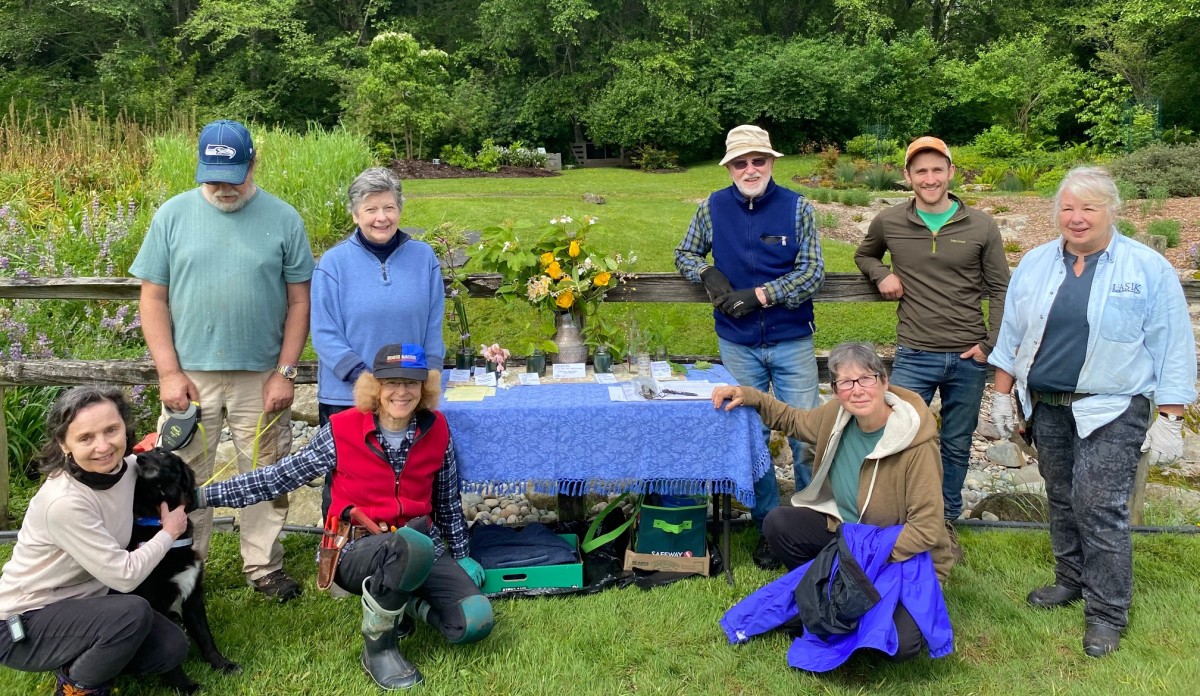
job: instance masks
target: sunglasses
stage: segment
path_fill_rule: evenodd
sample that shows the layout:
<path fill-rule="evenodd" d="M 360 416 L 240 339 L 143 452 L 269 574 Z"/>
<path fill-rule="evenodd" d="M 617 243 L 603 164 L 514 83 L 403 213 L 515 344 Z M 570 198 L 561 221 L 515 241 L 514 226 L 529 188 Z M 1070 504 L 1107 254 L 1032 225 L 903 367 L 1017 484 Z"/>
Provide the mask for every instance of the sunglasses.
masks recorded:
<path fill-rule="evenodd" d="M 752 164 L 755 168 L 760 169 L 764 167 L 770 159 L 766 157 L 757 157 L 747 160 L 746 159 L 736 160 L 730 163 L 733 169 L 737 171 L 745 170 L 747 166 Z"/>

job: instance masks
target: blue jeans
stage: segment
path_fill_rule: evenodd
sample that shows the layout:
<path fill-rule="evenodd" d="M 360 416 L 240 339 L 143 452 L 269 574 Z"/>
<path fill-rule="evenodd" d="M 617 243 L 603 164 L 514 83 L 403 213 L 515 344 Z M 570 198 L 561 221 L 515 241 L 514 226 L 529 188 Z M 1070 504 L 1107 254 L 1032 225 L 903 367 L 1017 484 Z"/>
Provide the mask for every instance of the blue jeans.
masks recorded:
<path fill-rule="evenodd" d="M 1126 410 L 1113 421 L 1096 429 L 1087 438 L 1079 438 L 1071 406 L 1034 405 L 1033 429 L 1050 510 L 1050 540 L 1055 559 L 1055 584 L 1083 591 L 1085 622 L 1122 630 L 1126 625 L 1133 592 L 1132 547 L 1128 502 L 1133 486 L 1141 445 L 1149 424 L 1150 403 L 1144 396 L 1135 396 Z"/>
<path fill-rule="evenodd" d="M 987 374 L 987 366 L 972 359 L 962 359 L 959 352 L 932 352 L 897 346 L 894 359 L 890 383 L 915 392 L 928 404 L 937 389 L 941 398 L 941 419 L 940 440 L 943 474 L 944 515 L 946 519 L 957 519 L 962 511 L 962 489 L 967 474 L 973 433 L 977 426 L 983 392 Z"/>
<path fill-rule="evenodd" d="M 718 338 L 722 363 L 740 385 L 753 387 L 765 392 L 772 388 L 776 398 L 796 408 L 811 409 L 820 405 L 817 367 L 812 336 L 771 345 L 746 346 Z M 755 484 L 755 504 L 751 511 L 751 516 L 760 530 L 767 513 L 779 505 L 779 489 L 773 465 Z M 811 480 L 812 449 L 798 440 L 789 438 L 793 456 L 793 466 L 797 491 L 802 490 Z M 763 425 L 764 438 L 769 438 L 770 429 Z"/>

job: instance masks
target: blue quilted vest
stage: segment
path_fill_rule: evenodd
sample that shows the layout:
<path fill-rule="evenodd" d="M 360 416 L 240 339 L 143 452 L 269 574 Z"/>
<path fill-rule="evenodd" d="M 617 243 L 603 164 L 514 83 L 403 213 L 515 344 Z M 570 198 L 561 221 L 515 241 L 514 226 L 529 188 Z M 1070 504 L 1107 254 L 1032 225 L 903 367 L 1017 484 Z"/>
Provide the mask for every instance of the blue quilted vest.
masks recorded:
<path fill-rule="evenodd" d="M 793 271 L 799 247 L 796 225 L 796 216 L 800 198 L 798 194 L 778 185 L 772 180 L 762 196 L 748 202 L 734 185 L 711 194 L 709 204 L 713 232 L 712 253 L 714 264 L 729 280 L 735 289 L 757 287 Z M 814 332 L 812 300 L 807 300 L 799 308 L 791 309 L 781 303 L 736 319 L 714 309 L 715 330 L 719 337 L 737 344 L 751 346 L 768 345 L 809 336 Z"/>

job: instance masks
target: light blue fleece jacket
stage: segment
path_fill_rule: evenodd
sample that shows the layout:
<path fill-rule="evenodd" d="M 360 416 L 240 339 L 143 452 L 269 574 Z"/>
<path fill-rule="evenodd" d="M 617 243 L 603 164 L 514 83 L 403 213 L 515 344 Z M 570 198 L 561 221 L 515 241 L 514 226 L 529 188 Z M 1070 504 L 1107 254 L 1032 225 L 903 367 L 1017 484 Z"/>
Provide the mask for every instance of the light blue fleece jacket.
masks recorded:
<path fill-rule="evenodd" d="M 1189 404 L 1195 400 L 1196 362 L 1195 343 L 1183 290 L 1175 271 L 1161 254 L 1114 231 L 1109 244 L 1098 260 L 1087 308 L 1089 330 L 1085 359 L 1078 379 L 1077 392 L 1095 395 L 1071 403 L 1080 438 L 1087 437 L 1096 429 L 1112 421 L 1127 409 L 1132 396 L 1143 395 L 1158 404 Z M 988 362 L 1014 376 L 1026 419 L 1033 414 L 1026 380 L 1042 340 L 1050 310 L 1066 272 L 1062 237 L 1033 249 L 1021 260 L 1009 283 L 1001 329 Z"/>
<path fill-rule="evenodd" d="M 391 343 L 417 343 L 423 346 L 430 368 L 441 369 L 445 353 L 442 331 L 444 308 L 444 286 L 438 261 L 430 246 L 401 232 L 401 242 L 384 264 L 357 240 L 357 231 L 322 255 L 313 275 L 311 298 L 311 328 L 313 344 L 318 356 L 318 402 L 346 406 L 353 405 L 353 382 L 364 367 L 369 370 L 378 348 Z"/>

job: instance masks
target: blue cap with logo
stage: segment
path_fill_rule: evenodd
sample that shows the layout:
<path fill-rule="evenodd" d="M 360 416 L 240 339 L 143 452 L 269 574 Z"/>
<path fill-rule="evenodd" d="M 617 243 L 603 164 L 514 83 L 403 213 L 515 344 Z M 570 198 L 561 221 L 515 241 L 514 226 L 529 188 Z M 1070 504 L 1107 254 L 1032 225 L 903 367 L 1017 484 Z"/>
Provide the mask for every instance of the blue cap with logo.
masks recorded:
<path fill-rule="evenodd" d="M 214 183 L 219 182 L 239 185 L 245 182 L 255 152 L 250 133 L 242 123 L 229 120 L 220 120 L 208 124 L 203 128 L 199 138 L 198 163 L 195 179 L 197 183 Z"/>
<path fill-rule="evenodd" d="M 428 368 L 425 351 L 421 345 L 404 343 L 387 345 L 380 349 L 374 359 L 372 373 L 376 379 L 405 379 L 423 381 L 428 377 Z"/>

